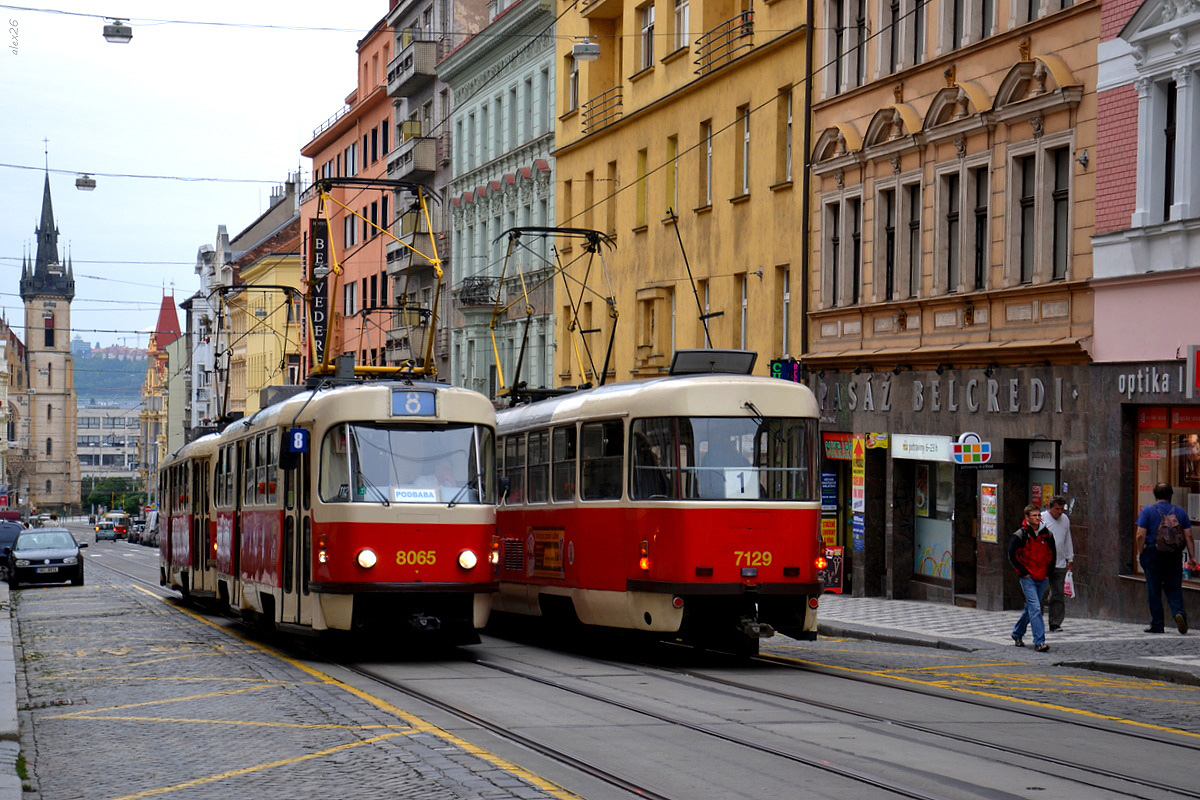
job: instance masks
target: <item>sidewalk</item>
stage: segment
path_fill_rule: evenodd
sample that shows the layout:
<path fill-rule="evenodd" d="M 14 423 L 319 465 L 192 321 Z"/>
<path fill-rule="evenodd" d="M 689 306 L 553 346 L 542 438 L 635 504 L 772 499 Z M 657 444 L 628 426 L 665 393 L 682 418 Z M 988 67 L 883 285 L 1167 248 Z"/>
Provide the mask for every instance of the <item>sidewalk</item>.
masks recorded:
<path fill-rule="evenodd" d="M 16 772 L 16 764 L 20 749 L 20 734 L 17 710 L 17 700 L 10 590 L 7 583 L 0 581 L 0 800 L 18 800 L 22 795 L 21 781 Z"/>
<path fill-rule="evenodd" d="M 1145 625 L 1071 617 L 1070 604 L 1061 631 L 1047 633 L 1048 654 L 1035 654 L 1031 646 L 1021 650 L 1012 646 L 1011 631 L 1021 613 L 1019 609 L 996 612 L 929 602 L 824 594 L 818 612 L 819 632 L 822 636 L 865 639 L 964 651 L 1004 649 L 1007 657 L 1021 657 L 1059 665 L 1200 686 L 1200 630 L 1181 636 L 1171 624 L 1165 634 L 1144 634 Z"/>

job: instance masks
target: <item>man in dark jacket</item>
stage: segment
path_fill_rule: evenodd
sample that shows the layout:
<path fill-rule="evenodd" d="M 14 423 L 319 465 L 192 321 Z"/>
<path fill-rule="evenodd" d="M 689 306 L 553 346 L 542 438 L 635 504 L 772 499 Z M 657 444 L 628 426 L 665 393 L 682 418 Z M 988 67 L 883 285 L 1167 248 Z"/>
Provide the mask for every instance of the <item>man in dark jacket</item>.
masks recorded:
<path fill-rule="evenodd" d="M 1017 647 L 1023 647 L 1026 628 L 1032 626 L 1035 650 L 1045 653 L 1049 648 L 1045 641 L 1045 627 L 1042 615 L 1042 599 L 1049 585 L 1049 579 L 1057 559 L 1054 537 L 1051 532 L 1041 527 L 1041 514 L 1037 505 L 1027 505 L 1024 510 L 1025 518 L 1020 528 L 1011 535 L 1008 551 L 1008 558 L 1018 575 L 1024 598 L 1024 610 L 1011 635 Z"/>
<path fill-rule="evenodd" d="M 1188 630 L 1182 587 L 1182 553 L 1161 552 L 1157 548 L 1157 535 L 1164 516 L 1174 514 L 1185 535 L 1186 550 L 1197 560 L 1195 546 L 1191 531 L 1191 522 L 1185 509 L 1172 504 L 1173 487 L 1166 482 L 1156 484 L 1153 490 L 1156 503 L 1142 508 L 1135 524 L 1135 544 L 1145 578 L 1151 617 L 1150 626 L 1144 630 L 1148 633 L 1164 633 L 1164 620 L 1162 593 L 1166 593 L 1173 617 L 1181 634 L 1186 634 Z"/>

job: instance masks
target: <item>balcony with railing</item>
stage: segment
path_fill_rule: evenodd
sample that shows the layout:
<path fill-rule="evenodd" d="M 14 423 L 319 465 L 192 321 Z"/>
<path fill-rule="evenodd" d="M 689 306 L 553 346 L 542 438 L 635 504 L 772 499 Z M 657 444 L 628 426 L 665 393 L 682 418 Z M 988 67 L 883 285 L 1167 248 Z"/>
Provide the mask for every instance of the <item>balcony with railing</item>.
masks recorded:
<path fill-rule="evenodd" d="M 405 180 L 413 182 L 420 182 L 433 176 L 437 165 L 437 137 L 422 135 L 422 123 L 416 119 L 403 122 L 401 129 L 401 139 L 388 162 L 388 178 L 394 180 Z"/>
<path fill-rule="evenodd" d="M 696 44 L 696 74 L 702 76 L 732 61 L 753 47 L 754 11 L 749 9 L 721 23 L 698 38 Z"/>
<path fill-rule="evenodd" d="M 432 83 L 436 75 L 436 66 L 438 54 L 438 43 L 421 30 L 409 28 L 402 31 L 398 37 L 399 50 L 388 66 L 388 96 L 393 97 L 407 96 Z"/>
<path fill-rule="evenodd" d="M 494 306 L 498 300 L 499 284 L 498 279 L 482 276 L 468 276 L 463 279 L 457 294 L 458 306 L 462 308 L 489 306 Z"/>
<path fill-rule="evenodd" d="M 623 89 L 620 84 L 611 88 L 582 104 L 581 111 L 581 119 L 584 134 L 593 133 L 615 122 L 621 118 L 623 110 Z"/>

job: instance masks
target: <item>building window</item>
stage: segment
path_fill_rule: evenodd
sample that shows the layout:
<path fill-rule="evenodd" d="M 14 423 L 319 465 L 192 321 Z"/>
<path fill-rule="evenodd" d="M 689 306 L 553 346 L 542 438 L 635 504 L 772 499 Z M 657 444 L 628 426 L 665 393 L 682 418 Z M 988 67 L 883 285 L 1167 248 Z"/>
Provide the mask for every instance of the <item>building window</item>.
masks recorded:
<path fill-rule="evenodd" d="M 647 206 L 648 200 L 647 181 L 648 154 L 646 149 L 642 149 L 637 152 L 636 169 L 636 194 L 635 227 L 644 227 L 647 223 Z"/>
<path fill-rule="evenodd" d="M 1058 280 L 1066 279 L 1070 250 L 1069 207 L 1071 172 L 1071 158 L 1067 148 L 1057 148 L 1049 152 L 1053 163 L 1054 179 L 1051 196 L 1052 208 L 1052 279 Z"/>
<path fill-rule="evenodd" d="M 848 271 L 851 284 L 848 293 L 851 304 L 858 304 L 861 298 L 860 294 L 862 281 L 861 269 L 862 265 L 862 204 L 860 198 L 852 198 L 847 201 L 847 214 L 849 226 L 850 246 Z"/>
<path fill-rule="evenodd" d="M 653 3 L 639 8 L 640 33 L 640 69 L 644 70 L 652 67 L 654 63 L 654 38 L 655 16 L 655 7 Z"/>
<path fill-rule="evenodd" d="M 740 137 L 741 141 L 735 160 L 736 185 L 740 188 L 739 196 L 749 195 L 750 189 L 750 109 L 749 105 L 738 106 L 736 114 L 739 124 Z"/>
<path fill-rule="evenodd" d="M 839 202 L 827 204 L 823 226 L 828 254 L 827 261 L 828 289 L 826 293 L 828 302 L 831 307 L 837 307 L 839 303 L 839 296 L 841 269 L 841 207 Z"/>
<path fill-rule="evenodd" d="M 900 0 L 886 0 L 885 6 L 886 10 L 886 29 L 887 33 L 885 41 L 886 45 L 885 62 L 887 67 L 886 72 L 890 74 L 895 72 L 899 69 L 901 54 L 901 38 L 900 34 L 901 20 L 901 5 Z"/>
<path fill-rule="evenodd" d="M 667 138 L 667 157 L 665 173 L 666 196 L 669 211 L 678 212 L 679 205 L 678 200 L 678 171 L 677 167 L 678 151 L 678 136 L 673 135 Z"/>
<path fill-rule="evenodd" d="M 907 233 L 906 242 L 908 297 L 916 297 L 920 296 L 921 280 L 921 188 L 919 184 L 911 184 L 905 189 L 906 199 L 905 212 Z"/>
<path fill-rule="evenodd" d="M 954 293 L 958 291 L 960 277 L 961 211 L 960 182 L 959 175 L 955 172 L 942 176 L 942 205 L 944 213 L 942 225 L 942 239 L 943 281 L 942 290 L 946 293 Z"/>
<path fill-rule="evenodd" d="M 1028 155 L 1017 159 L 1015 171 L 1018 179 L 1018 210 L 1017 223 L 1019 227 L 1017 239 L 1019 244 L 1019 283 L 1032 283 L 1034 274 L 1036 234 L 1036 156 Z"/>
<path fill-rule="evenodd" d="M 866 67 L 868 34 L 867 29 L 867 0 L 854 0 L 855 15 L 852 21 L 854 34 L 853 73 L 851 77 L 855 86 L 861 85 L 865 82 L 867 75 Z"/>
<path fill-rule="evenodd" d="M 52 456 L 52 439 L 48 437 L 45 441 L 45 455 L 48 457 Z"/>
<path fill-rule="evenodd" d="M 568 56 L 568 73 L 566 106 L 567 110 L 576 110 L 579 106 L 579 62 L 572 56 Z"/>
<path fill-rule="evenodd" d="M 1163 129 L 1163 157 L 1164 161 L 1162 203 L 1163 201 L 1162 219 L 1166 221 L 1171 219 L 1171 209 L 1175 199 L 1176 141 L 1177 97 L 1177 82 L 1173 80 L 1166 82 L 1164 92 L 1165 119 Z"/>
<path fill-rule="evenodd" d="M 913 11 L 909 28 L 911 41 L 911 58 L 910 63 L 915 65 L 923 62 L 925 53 L 926 19 L 926 7 L 927 0 L 914 0 Z"/>
<path fill-rule="evenodd" d="M 988 222 L 990 213 L 990 188 L 988 167 L 980 167 L 970 171 L 973 186 L 974 204 L 974 220 L 971 251 L 973 258 L 973 289 L 977 291 L 986 289 L 989 260 Z"/>
<path fill-rule="evenodd" d="M 883 265 L 884 269 L 883 284 L 884 291 L 883 300 L 890 301 L 897 299 L 896 284 L 897 243 L 896 227 L 897 215 L 895 189 L 888 189 L 881 192 L 879 198 L 880 220 L 883 226 L 883 234 L 882 239 L 884 252 Z"/>
<path fill-rule="evenodd" d="M 674 20 L 675 24 L 674 39 L 674 49 L 682 49 L 689 46 L 689 37 L 690 11 L 689 0 L 675 0 L 675 11 Z"/>
<path fill-rule="evenodd" d="M 781 89 L 777 99 L 777 150 L 776 154 L 777 168 L 776 180 L 780 183 L 791 181 L 792 177 L 793 121 L 793 99 L 792 86 Z"/>
<path fill-rule="evenodd" d="M 1008 256 L 1010 281 L 1022 284 L 1065 279 L 1069 273 L 1072 241 L 1071 218 L 1071 183 L 1073 174 L 1069 134 L 1038 139 L 1037 144 L 1039 149 L 1013 156 L 1011 163 L 1011 181 L 1017 196 L 1011 202 L 1009 214 L 1016 227 L 1011 238 Z"/>
<path fill-rule="evenodd" d="M 843 87 L 843 62 L 845 55 L 846 41 L 845 20 L 845 6 L 843 0 L 832 0 L 828 20 L 831 24 L 829 32 L 831 39 L 829 66 L 832 66 L 832 81 L 831 94 L 840 93 Z"/>
<path fill-rule="evenodd" d="M 48 494 L 53 492 L 52 486 L 53 486 L 51 479 L 47 479 L 45 483 L 45 490 Z"/>
<path fill-rule="evenodd" d="M 780 325 L 781 347 L 781 356 L 787 358 L 790 353 L 790 338 L 789 334 L 790 322 L 790 268 L 779 268 L 781 292 L 781 314 Z"/>
<path fill-rule="evenodd" d="M 711 120 L 705 120 L 700 125 L 699 172 L 699 202 L 702 207 L 712 206 L 713 151 L 713 126 Z"/>
<path fill-rule="evenodd" d="M 741 296 L 740 305 L 740 342 L 739 347 L 746 350 L 748 346 L 748 323 L 749 315 L 748 292 L 748 276 L 743 272 L 740 277 L 740 292 Z"/>

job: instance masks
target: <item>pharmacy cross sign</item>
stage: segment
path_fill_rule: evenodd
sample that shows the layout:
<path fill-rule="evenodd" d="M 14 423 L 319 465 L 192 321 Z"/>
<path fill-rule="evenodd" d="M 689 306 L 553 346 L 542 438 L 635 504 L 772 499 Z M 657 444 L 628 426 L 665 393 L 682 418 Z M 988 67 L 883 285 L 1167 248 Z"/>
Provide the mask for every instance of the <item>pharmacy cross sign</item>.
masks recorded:
<path fill-rule="evenodd" d="M 952 445 L 952 456 L 955 463 L 960 464 L 981 464 L 989 462 L 991 458 L 991 443 L 982 441 L 977 433 L 964 431 Z"/>

